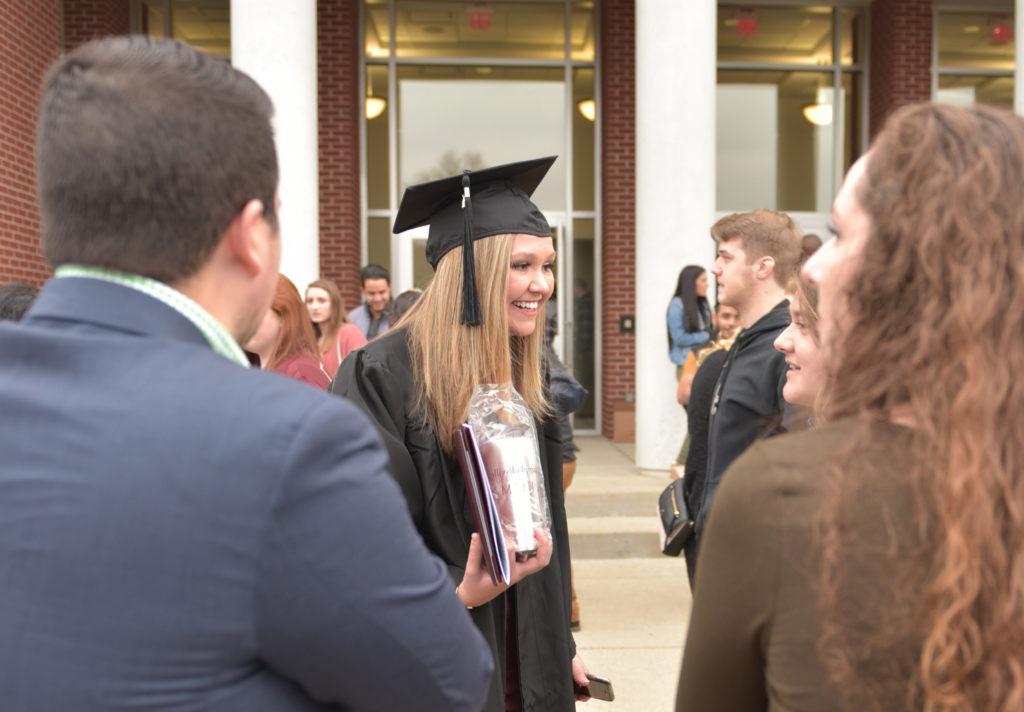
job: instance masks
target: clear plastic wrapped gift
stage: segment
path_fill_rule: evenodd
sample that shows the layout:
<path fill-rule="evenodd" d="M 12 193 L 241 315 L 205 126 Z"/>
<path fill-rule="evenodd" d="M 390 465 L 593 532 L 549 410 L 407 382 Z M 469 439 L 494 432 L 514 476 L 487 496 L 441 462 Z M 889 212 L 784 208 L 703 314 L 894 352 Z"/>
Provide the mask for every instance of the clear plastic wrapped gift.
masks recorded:
<path fill-rule="evenodd" d="M 537 553 L 537 543 L 533 532 L 539 528 L 547 539 L 551 537 L 551 515 L 540 458 L 537 435 L 533 416 L 522 397 L 513 386 L 485 384 L 477 387 L 470 401 L 468 422 L 478 443 L 505 536 L 520 561 Z"/>

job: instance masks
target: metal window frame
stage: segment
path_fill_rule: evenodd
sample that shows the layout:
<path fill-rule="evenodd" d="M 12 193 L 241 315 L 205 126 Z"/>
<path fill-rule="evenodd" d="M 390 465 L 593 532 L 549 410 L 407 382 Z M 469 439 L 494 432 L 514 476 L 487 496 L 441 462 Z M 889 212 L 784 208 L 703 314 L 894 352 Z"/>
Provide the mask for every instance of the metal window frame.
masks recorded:
<path fill-rule="evenodd" d="M 823 65 L 816 65 L 730 61 L 716 61 L 716 72 L 727 70 L 805 72 L 832 73 L 833 97 L 838 97 L 845 74 L 861 78 L 863 83 L 860 111 L 860 131 L 857 137 L 857 155 L 863 155 L 869 144 L 870 73 L 869 69 L 870 43 L 869 0 L 834 0 L 823 2 L 796 2 L 792 0 L 761 0 L 752 6 L 777 7 L 802 7 L 826 5 L 831 8 L 833 62 Z M 841 12 L 845 8 L 862 9 L 858 20 L 864 41 L 862 62 L 846 65 L 841 62 L 842 37 Z M 833 144 L 833 195 L 838 193 L 845 173 L 843 144 L 844 136 L 834 131 Z M 749 7 L 752 3 L 742 2 L 717 2 L 719 12 L 723 7 Z M 716 197 L 716 215 L 726 215 L 734 210 L 728 207 L 719 208 Z M 833 122 L 835 123 L 839 101 L 833 100 Z M 803 213 L 809 215 L 818 213 Z"/>
<path fill-rule="evenodd" d="M 132 0 L 129 6 L 129 25 L 131 33 L 140 33 L 139 23 L 140 17 L 139 7 L 143 0 Z M 173 33 L 172 10 L 173 4 L 172 0 L 163 0 L 164 24 L 164 37 L 171 38 Z"/>
<path fill-rule="evenodd" d="M 934 0 L 932 7 L 932 50 L 931 73 L 931 100 L 938 101 L 939 81 L 942 76 L 977 76 L 997 78 L 1015 78 L 1015 70 L 974 69 L 966 67 L 939 67 L 939 42 L 938 23 L 940 13 L 989 13 L 1008 13 L 1014 20 L 1016 28 L 1015 4 L 988 3 L 973 5 L 955 1 L 945 2 Z M 1015 32 L 1014 39 L 1015 44 L 1020 41 Z M 1015 45 L 1015 53 L 1019 54 L 1021 50 Z M 1014 103 L 1018 101 L 1015 88 Z"/>
<path fill-rule="evenodd" d="M 593 65 L 594 77 L 595 121 L 594 132 L 594 211 L 581 211 L 572 217 L 588 217 L 594 219 L 594 283 L 593 287 L 594 303 L 594 395 L 594 427 L 590 429 L 577 429 L 576 433 L 582 435 L 598 435 L 602 433 L 603 373 L 603 231 L 603 203 L 602 199 L 603 171 L 602 141 L 603 135 L 603 103 L 601 73 L 602 41 L 601 2 L 594 2 L 593 14 L 595 52 Z"/>
<path fill-rule="evenodd" d="M 564 6 L 564 56 L 562 60 L 474 57 L 397 58 L 397 0 L 384 0 L 376 5 L 386 5 L 388 10 L 388 58 L 367 58 L 365 41 L 367 0 L 359 0 L 359 97 L 365 97 L 366 70 L 369 65 L 388 66 L 388 184 L 389 196 L 387 209 L 369 209 L 366 172 L 368 163 L 365 109 L 360 105 L 359 141 L 361 204 L 360 237 L 361 259 L 364 264 L 368 257 L 369 219 L 385 217 L 393 221 L 398 209 L 398 155 L 397 74 L 399 66 L 470 66 L 562 68 L 565 91 L 564 157 L 566 170 L 564 210 L 550 212 L 562 216 L 563 250 L 559 257 L 559 283 L 565 285 L 565 275 L 573 263 L 574 249 L 574 220 L 579 219 L 594 219 L 594 300 L 595 316 L 602 314 L 603 300 L 601 291 L 602 249 L 601 158 L 602 118 L 600 59 L 601 43 L 599 2 L 594 3 L 593 14 L 595 53 L 593 61 L 573 60 L 571 49 L 573 0 L 559 0 Z M 597 111 L 594 129 L 594 210 L 575 211 L 573 200 L 573 173 L 574 69 L 592 69 L 594 74 L 594 98 Z M 578 435 L 595 435 L 601 433 L 603 343 L 600 317 L 594 318 L 594 428 L 574 430 Z M 558 305 L 560 323 L 575 326 L 565 296 L 572 294 L 571 288 L 562 290 Z M 401 249 L 397 236 L 391 234 L 391 269 L 406 270 L 398 262 Z M 567 363 L 572 363 L 572 340 L 563 338 L 563 352 Z"/>

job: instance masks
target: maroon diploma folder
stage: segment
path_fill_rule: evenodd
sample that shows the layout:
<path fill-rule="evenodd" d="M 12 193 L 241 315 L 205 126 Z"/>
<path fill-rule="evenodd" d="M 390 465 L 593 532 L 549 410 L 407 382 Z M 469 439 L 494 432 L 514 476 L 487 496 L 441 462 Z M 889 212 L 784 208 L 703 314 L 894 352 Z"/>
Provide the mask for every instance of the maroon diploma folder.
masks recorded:
<path fill-rule="evenodd" d="M 473 515 L 476 531 L 480 536 L 484 551 L 484 561 L 493 582 L 510 584 L 510 569 L 508 551 L 501 523 L 491 490 L 489 481 L 475 436 L 469 425 L 463 424 L 456 433 L 456 453 L 464 479 L 468 502 Z"/>

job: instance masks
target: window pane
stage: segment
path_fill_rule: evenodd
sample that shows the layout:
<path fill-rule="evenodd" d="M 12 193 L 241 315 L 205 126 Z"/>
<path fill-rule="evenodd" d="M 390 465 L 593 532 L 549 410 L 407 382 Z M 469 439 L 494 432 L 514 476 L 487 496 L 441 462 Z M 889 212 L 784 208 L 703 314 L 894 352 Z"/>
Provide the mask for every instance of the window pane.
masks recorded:
<path fill-rule="evenodd" d="M 937 32 L 939 67 L 979 68 L 1014 71 L 1015 46 L 1013 36 L 1014 19 L 1012 12 L 988 13 L 939 11 L 937 21 Z"/>
<path fill-rule="evenodd" d="M 574 69 L 573 96 L 573 205 L 575 210 L 595 210 L 595 124 L 596 110 L 594 86 L 594 69 Z"/>
<path fill-rule="evenodd" d="M 845 65 L 858 64 L 864 61 L 864 14 L 861 9 L 851 8 L 838 9 L 840 26 L 841 63 Z"/>
<path fill-rule="evenodd" d="M 819 72 L 724 71 L 718 73 L 717 102 L 717 206 L 719 210 L 747 210 L 761 207 L 794 211 L 829 211 L 833 197 L 835 181 L 834 168 L 832 73 Z"/>
<path fill-rule="evenodd" d="M 723 61 L 807 65 L 828 65 L 832 63 L 832 8 L 825 6 L 799 7 L 756 7 L 748 5 L 718 5 L 718 60 Z"/>
<path fill-rule="evenodd" d="M 842 98 L 843 109 L 842 116 L 843 125 L 840 129 L 843 133 L 844 158 L 843 162 L 844 174 L 860 156 L 863 151 L 862 139 L 863 117 L 862 109 L 864 100 L 863 83 L 863 74 L 844 73 L 842 80 L 844 94 Z"/>
<path fill-rule="evenodd" d="M 535 68 L 468 66 L 403 66 L 398 69 L 399 183 L 400 193 L 406 186 L 460 173 L 463 169 L 475 169 L 549 155 L 565 156 L 565 88 L 564 71 L 560 68 Z M 533 196 L 540 209 L 565 210 L 565 158 L 559 158 Z"/>
<path fill-rule="evenodd" d="M 394 274 L 391 262 L 391 222 L 390 218 L 370 217 L 368 221 L 368 263 L 382 265 Z"/>
<path fill-rule="evenodd" d="M 388 69 L 386 65 L 367 65 L 365 110 L 366 122 L 366 171 L 368 208 L 373 209 L 388 209 L 390 199 L 388 187 L 389 157 L 388 127 L 389 107 L 387 103 L 388 87 Z"/>
<path fill-rule="evenodd" d="M 1012 110 L 1014 97 L 1014 77 L 954 76 L 940 75 L 938 92 L 936 100 L 945 103 L 968 107 L 976 103 L 1005 108 Z"/>
<path fill-rule="evenodd" d="M 571 46 L 571 60 L 576 61 L 594 62 L 595 58 L 594 2 L 592 0 L 585 2 L 575 2 L 572 9 Z"/>
<path fill-rule="evenodd" d="M 196 48 L 225 59 L 230 59 L 230 0 L 175 0 L 172 5 L 172 37 Z"/>
<path fill-rule="evenodd" d="M 364 8 L 364 48 L 367 58 L 388 58 L 390 51 L 389 13 L 387 3 L 383 0 L 366 0 Z"/>
<path fill-rule="evenodd" d="M 397 56 L 401 58 L 452 57 L 511 57 L 523 59 L 561 60 L 565 58 L 565 6 L 562 0 L 543 0 L 536 2 L 495 1 L 483 3 L 446 0 L 397 0 L 396 36 Z"/>
<path fill-rule="evenodd" d="M 574 417 L 574 427 L 581 429 L 595 428 L 596 373 L 595 356 L 595 302 L 594 291 L 596 262 L 595 247 L 595 221 L 591 219 L 574 219 L 573 224 L 573 257 L 571 293 L 568 284 L 560 293 L 573 295 L 567 305 L 571 307 L 572 329 L 572 369 L 577 380 L 590 392 L 590 396 Z"/>
<path fill-rule="evenodd" d="M 139 32 L 143 34 L 147 34 L 154 37 L 166 37 L 166 15 L 163 10 L 164 4 L 162 0 L 143 0 L 139 5 Z"/>
<path fill-rule="evenodd" d="M 434 272 L 426 257 L 426 239 L 413 239 L 413 287 L 420 289 L 425 289 L 429 284 L 432 279 Z"/>

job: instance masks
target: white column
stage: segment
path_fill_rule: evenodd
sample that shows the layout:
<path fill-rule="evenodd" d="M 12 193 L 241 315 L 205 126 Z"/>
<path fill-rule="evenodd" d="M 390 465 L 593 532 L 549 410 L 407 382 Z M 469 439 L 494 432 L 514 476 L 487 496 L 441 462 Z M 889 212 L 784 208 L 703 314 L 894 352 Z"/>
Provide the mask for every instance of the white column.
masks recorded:
<path fill-rule="evenodd" d="M 1018 114 L 1024 115 L 1024 49 L 1022 49 L 1022 41 L 1024 41 L 1024 0 L 1015 0 L 1014 32 L 1015 52 L 1014 110 Z"/>
<path fill-rule="evenodd" d="M 280 174 L 282 256 L 281 271 L 293 281 L 301 294 L 307 284 L 319 276 L 317 65 L 316 0 L 231 0 L 231 37 L 233 65 L 253 77 L 272 98 L 275 109 L 274 125 Z"/>
<path fill-rule="evenodd" d="M 666 332 L 666 312 L 680 269 L 690 263 L 711 267 L 715 250 L 708 231 L 715 218 L 716 3 L 712 0 L 638 0 L 636 7 L 636 336 L 636 462 L 640 468 L 665 470 L 674 461 L 685 435 L 685 416 L 675 399 L 675 370 L 669 360 Z"/>

